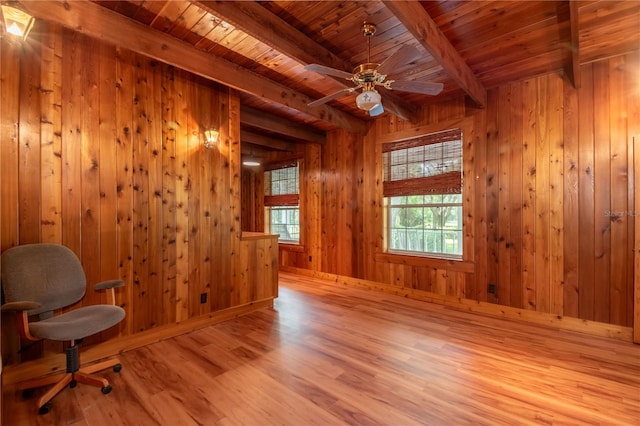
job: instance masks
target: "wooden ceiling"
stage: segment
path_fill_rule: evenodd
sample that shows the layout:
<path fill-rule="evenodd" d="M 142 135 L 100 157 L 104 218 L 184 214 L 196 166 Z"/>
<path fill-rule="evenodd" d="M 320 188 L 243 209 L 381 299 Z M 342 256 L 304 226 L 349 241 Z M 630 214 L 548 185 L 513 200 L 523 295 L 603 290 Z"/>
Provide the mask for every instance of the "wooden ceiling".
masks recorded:
<path fill-rule="evenodd" d="M 419 60 L 397 67 L 391 77 L 395 79 L 439 82 L 444 84 L 444 91 L 436 97 L 383 90 L 383 103 L 388 114 L 392 112 L 411 121 L 420 105 L 453 97 L 466 96 L 471 103 L 483 108 L 488 87 L 562 69 L 569 79 L 579 86 L 579 65 L 620 54 L 640 48 L 640 1 L 634 1 L 342 1 L 193 1 L 171 0 L 99 1 L 89 2 L 22 2 L 23 6 L 38 18 L 52 20 L 77 30 L 177 66 L 240 90 L 243 107 L 243 136 L 276 149 L 287 149 L 297 140 L 323 141 L 323 131 L 340 127 L 362 132 L 372 118 L 355 106 L 355 95 L 346 95 L 317 108 L 308 107 L 306 103 L 353 85 L 349 82 L 304 70 L 304 64 L 315 63 L 350 72 L 357 65 L 367 61 L 367 41 L 361 32 L 363 21 L 375 23 L 378 31 L 371 40 L 371 61 L 380 63 L 404 45 L 415 46 L 421 53 Z"/>

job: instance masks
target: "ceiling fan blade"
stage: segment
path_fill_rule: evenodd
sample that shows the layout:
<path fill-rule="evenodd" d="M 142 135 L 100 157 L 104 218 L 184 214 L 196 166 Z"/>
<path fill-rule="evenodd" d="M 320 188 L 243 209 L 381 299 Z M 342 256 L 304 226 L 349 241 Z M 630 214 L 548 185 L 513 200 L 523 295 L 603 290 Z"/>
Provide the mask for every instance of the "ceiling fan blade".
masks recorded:
<path fill-rule="evenodd" d="M 414 81 L 395 81 L 390 84 L 390 89 L 395 90 L 416 93 L 431 95 L 438 95 L 443 89 L 444 85 L 441 83 L 426 82 Z"/>
<path fill-rule="evenodd" d="M 345 94 L 350 93 L 356 90 L 356 88 L 347 88 L 334 93 L 314 101 L 306 105 L 310 107 L 315 107 L 324 104 L 329 101 L 335 99 L 344 95 Z"/>
<path fill-rule="evenodd" d="M 353 74 L 343 71 L 325 66 L 318 64 L 310 64 L 305 66 L 305 70 L 312 71 L 322 74 L 329 75 L 350 80 L 353 76 Z"/>
<path fill-rule="evenodd" d="M 419 58 L 421 54 L 415 47 L 409 45 L 405 45 L 402 47 L 389 57 L 379 66 L 377 70 L 379 74 L 385 75 L 393 72 L 396 67 L 409 63 Z"/>
<path fill-rule="evenodd" d="M 371 117 L 375 117 L 384 113 L 384 109 L 382 105 L 382 103 L 379 104 L 370 110 L 369 109 L 369 114 Z"/>

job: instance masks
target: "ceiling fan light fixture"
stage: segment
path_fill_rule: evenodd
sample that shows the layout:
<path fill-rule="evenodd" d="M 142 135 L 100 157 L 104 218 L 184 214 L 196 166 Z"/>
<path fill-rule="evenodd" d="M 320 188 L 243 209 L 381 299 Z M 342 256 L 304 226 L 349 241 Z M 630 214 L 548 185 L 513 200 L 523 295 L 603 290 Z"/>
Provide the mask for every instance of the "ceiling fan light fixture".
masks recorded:
<path fill-rule="evenodd" d="M 373 90 L 366 90 L 359 94 L 356 98 L 356 104 L 358 108 L 362 110 L 369 111 L 377 107 L 381 102 L 381 96 L 377 91 Z"/>

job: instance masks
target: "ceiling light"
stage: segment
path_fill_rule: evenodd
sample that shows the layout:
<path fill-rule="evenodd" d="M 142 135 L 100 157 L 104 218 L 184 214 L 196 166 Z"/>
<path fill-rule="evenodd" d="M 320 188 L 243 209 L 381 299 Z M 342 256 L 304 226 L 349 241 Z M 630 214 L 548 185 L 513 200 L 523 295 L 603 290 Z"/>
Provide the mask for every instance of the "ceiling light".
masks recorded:
<path fill-rule="evenodd" d="M 377 91 L 373 90 L 368 90 L 359 94 L 356 98 L 356 103 L 358 108 L 367 111 L 369 111 L 378 106 L 381 102 L 381 96 Z"/>
<path fill-rule="evenodd" d="M 261 165 L 261 163 L 255 159 L 248 159 L 242 162 L 243 165 L 251 167 L 256 167 Z"/>
<path fill-rule="evenodd" d="M 35 20 L 32 16 L 21 10 L 5 5 L 1 6 L 4 24 L 4 30 L 8 33 L 12 34 L 26 40 L 27 37 L 34 24 Z"/>

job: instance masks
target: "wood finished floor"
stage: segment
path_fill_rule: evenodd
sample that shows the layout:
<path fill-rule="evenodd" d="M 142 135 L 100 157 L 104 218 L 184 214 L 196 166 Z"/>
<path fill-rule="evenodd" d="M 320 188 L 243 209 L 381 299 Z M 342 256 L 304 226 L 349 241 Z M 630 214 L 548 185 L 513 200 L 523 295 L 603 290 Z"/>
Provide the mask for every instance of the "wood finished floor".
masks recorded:
<path fill-rule="evenodd" d="M 55 397 L 52 412 L 41 417 L 33 413 L 32 400 L 24 401 L 13 387 L 3 390 L 4 425 L 249 425 L 418 424 L 441 425 L 591 424 L 640 425 L 640 347 L 632 344 L 485 317 L 370 291 L 334 286 L 323 281 L 282 273 L 280 297 L 272 310 L 266 310 L 125 353 L 121 357 L 123 372 L 105 374 L 115 389 L 104 397 L 97 388 L 80 385 Z"/>

